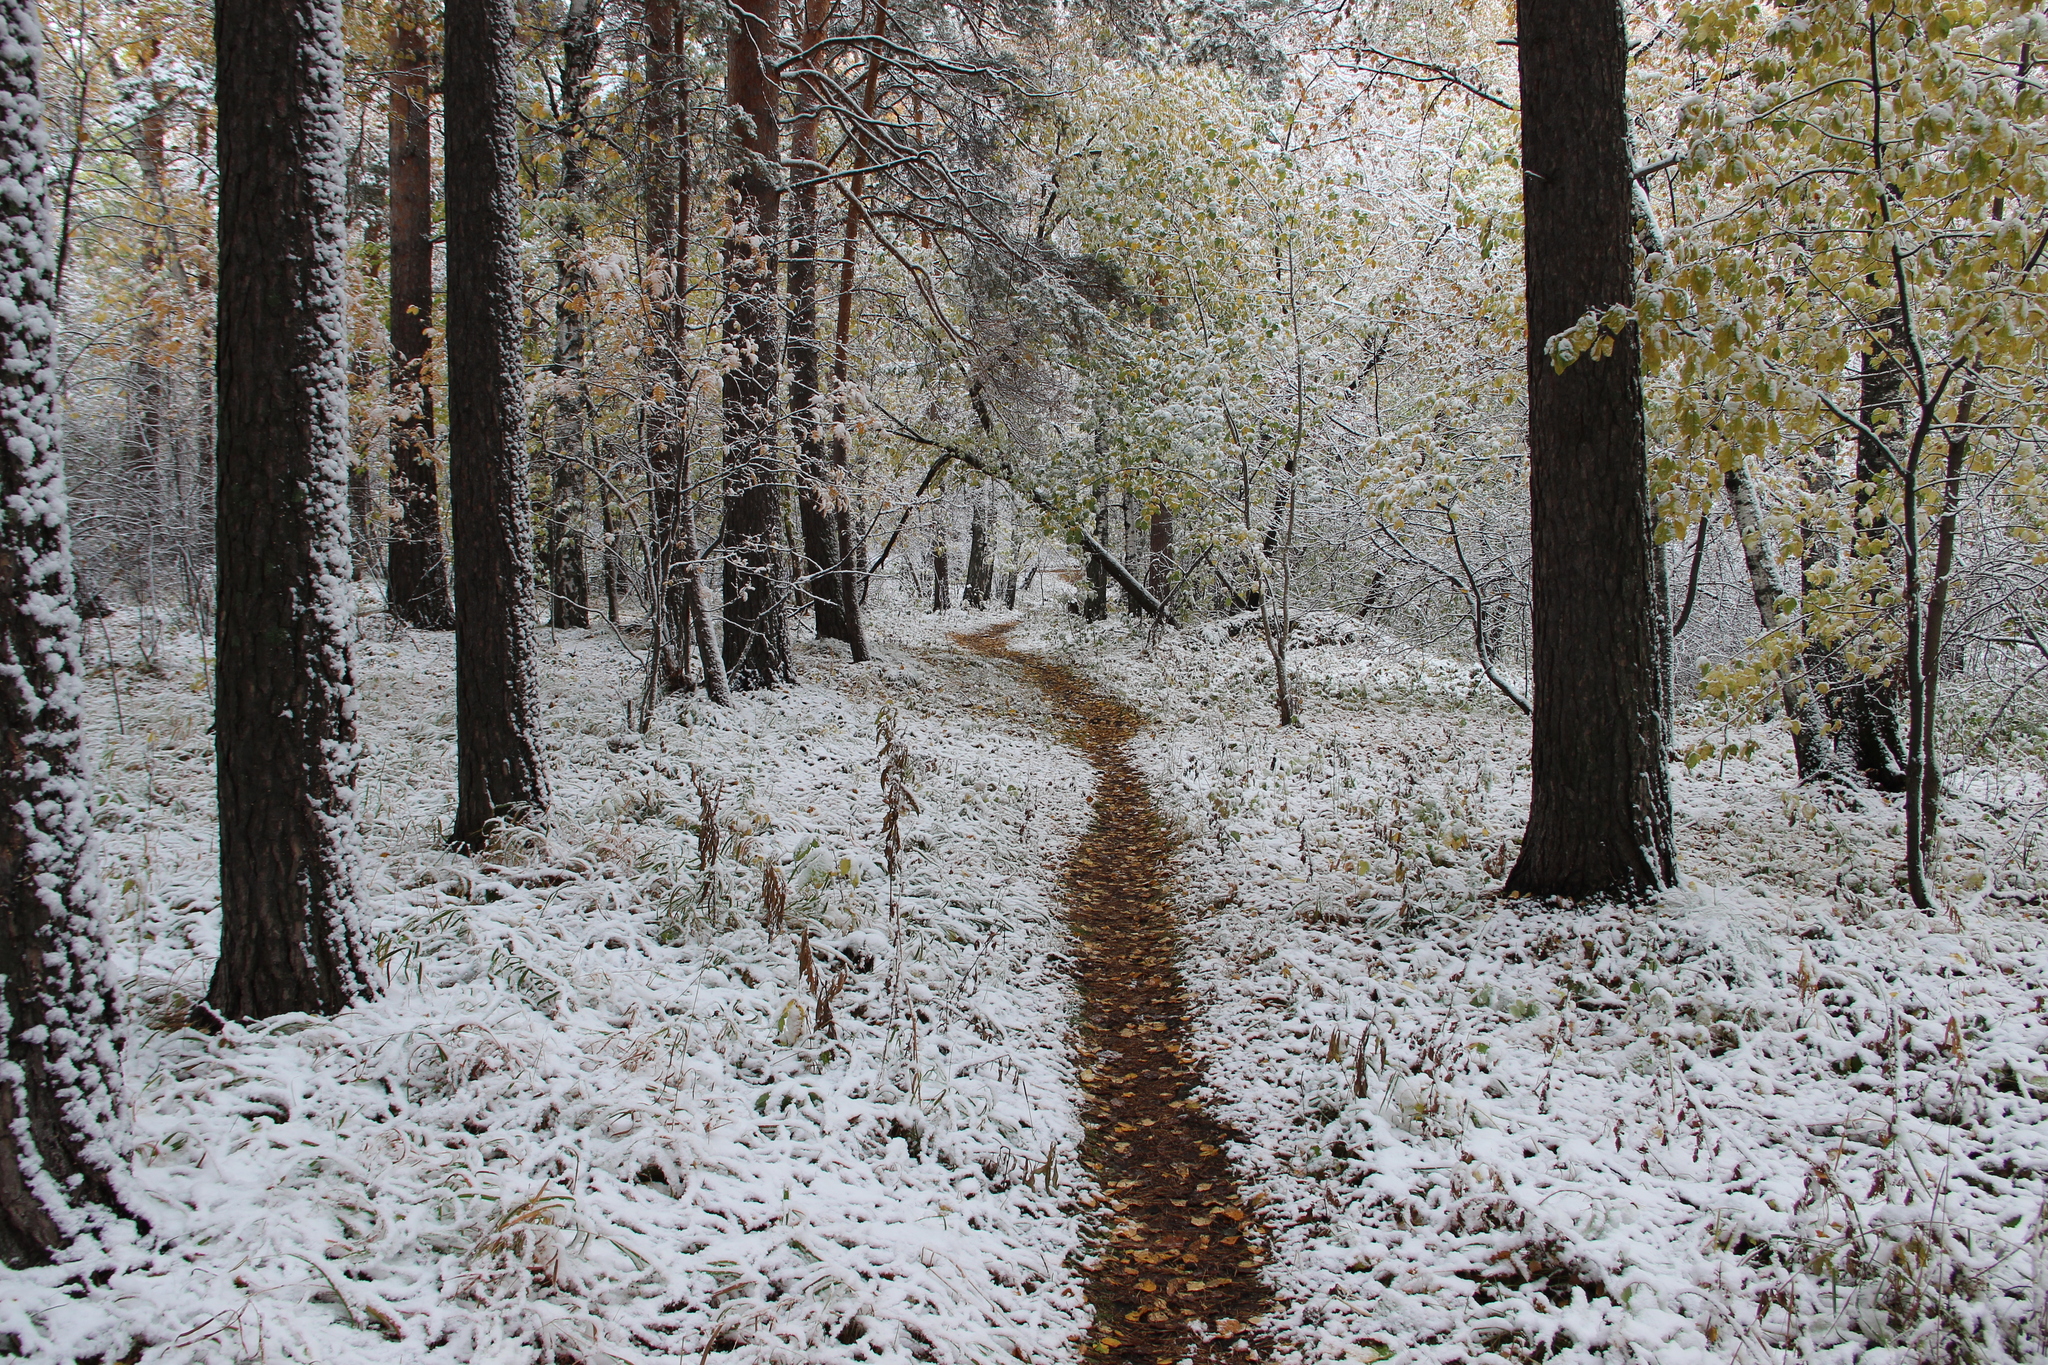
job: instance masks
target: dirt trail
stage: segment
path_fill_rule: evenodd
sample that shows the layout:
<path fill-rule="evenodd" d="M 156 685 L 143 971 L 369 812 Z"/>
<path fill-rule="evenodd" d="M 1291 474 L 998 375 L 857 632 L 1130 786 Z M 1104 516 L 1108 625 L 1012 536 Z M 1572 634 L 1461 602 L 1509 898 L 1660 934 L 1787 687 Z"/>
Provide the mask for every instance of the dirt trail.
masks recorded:
<path fill-rule="evenodd" d="M 1086 1093 L 1084 1160 L 1106 1198 L 1088 1270 L 1095 1324 L 1083 1358 L 1136 1365 L 1261 1360 L 1250 1327 L 1269 1302 L 1255 1230 L 1221 1149 L 1230 1133 L 1203 1113 L 1193 1095 L 1201 1075 L 1189 1044 L 1187 1003 L 1176 963 L 1177 933 L 1168 897 L 1173 840 L 1125 746 L 1143 718 L 1066 668 L 1009 647 L 1007 625 L 954 638 L 975 653 L 1011 661 L 1051 701 L 1063 720 L 1061 735 L 1097 768 L 1091 824 L 1061 872 L 1059 890 L 1080 949 L 1076 980 L 1082 1000 L 1079 1074 Z"/>

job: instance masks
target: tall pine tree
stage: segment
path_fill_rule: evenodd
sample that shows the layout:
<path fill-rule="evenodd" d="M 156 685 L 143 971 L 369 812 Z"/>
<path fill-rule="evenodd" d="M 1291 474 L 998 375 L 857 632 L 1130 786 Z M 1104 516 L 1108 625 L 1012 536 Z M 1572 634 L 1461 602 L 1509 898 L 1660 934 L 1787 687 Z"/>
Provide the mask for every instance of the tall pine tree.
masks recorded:
<path fill-rule="evenodd" d="M 392 615 L 419 629 L 446 630 L 454 627 L 440 514 L 438 474 L 431 455 L 435 436 L 433 397 L 424 375 L 434 303 L 432 270 L 431 57 L 429 22 L 423 0 L 399 0 L 392 18 L 389 61 L 390 247 L 389 324 L 392 408 L 390 493 L 400 513 L 389 546 L 387 600 Z"/>
<path fill-rule="evenodd" d="M 1532 796 L 1528 827 L 1508 888 L 1537 895 L 1640 897 L 1671 884 L 1675 874 L 1671 803 L 1664 748 L 1661 598 L 1647 476 L 1638 335 L 1632 322 L 1612 337 L 1612 354 L 1556 369 L 1546 343 L 1588 313 L 1633 304 L 1631 155 L 1626 114 L 1627 38 L 1617 0 L 1518 0 L 1524 183 L 1532 563 Z"/>
<path fill-rule="evenodd" d="M 461 845 L 478 845 L 492 819 L 532 821 L 544 816 L 550 795 L 534 728 L 537 688 L 529 598 L 533 583 L 526 475 L 517 186 L 513 0 L 449 0 L 445 13 L 445 191 L 448 240 L 448 326 L 451 496 L 453 504 L 457 676 L 458 790 L 454 837 Z"/>
<path fill-rule="evenodd" d="M 0 175 L 18 191 L 0 204 L 0 347 L 8 361 L 0 370 L 0 998 L 8 1024 L 5 1067 L 0 1069 L 0 1258 L 17 1267 L 46 1260 L 118 1203 L 110 1180 L 118 1083 L 113 988 L 108 972 L 104 893 L 93 864 L 89 790 L 81 724 L 81 637 L 67 525 L 63 466 L 56 440 L 55 251 L 48 216 L 43 110 L 39 84 L 41 37 L 32 0 L 7 0 L 0 4 Z"/>
<path fill-rule="evenodd" d="M 730 224 L 723 247 L 724 291 L 723 345 L 729 359 L 722 380 L 726 491 L 724 661 L 732 686 L 741 690 L 769 686 L 788 673 L 781 564 L 781 481 L 776 450 L 782 325 L 775 246 L 780 228 L 780 141 L 777 115 L 780 87 L 775 56 L 778 8 L 772 0 L 746 0 L 731 7 L 726 92 L 734 123 L 735 165 L 731 175 Z"/>
<path fill-rule="evenodd" d="M 356 705 L 351 656 L 354 602 L 347 508 L 349 452 L 346 365 L 342 0 L 220 0 L 214 11 L 218 49 L 219 270 L 217 354 L 218 589 L 216 703 L 222 915 L 221 948 L 207 1003 L 223 1019 L 336 1011 L 368 988 L 366 951 L 357 918 Z"/>

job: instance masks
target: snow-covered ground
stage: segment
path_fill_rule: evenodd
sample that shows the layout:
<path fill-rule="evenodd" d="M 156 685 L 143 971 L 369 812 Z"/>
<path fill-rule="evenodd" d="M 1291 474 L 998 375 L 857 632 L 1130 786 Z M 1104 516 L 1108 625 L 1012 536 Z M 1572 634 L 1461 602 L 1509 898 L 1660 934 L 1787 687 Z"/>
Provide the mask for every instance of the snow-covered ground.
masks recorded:
<path fill-rule="evenodd" d="M 1065 940 L 1046 888 L 1085 814 L 1086 765 L 1048 740 L 1043 705 L 1006 666 L 964 655 L 943 636 L 1001 618 L 958 612 L 879 619 L 877 666 L 856 669 L 824 646 L 801 647 L 801 685 L 722 709 L 670 705 L 646 735 L 625 725 L 638 676 L 610 631 L 542 632 L 555 820 L 471 859 L 442 849 L 454 772 L 450 640 L 363 623 L 363 787 L 383 995 L 333 1020 L 290 1018 L 211 1039 L 179 1027 L 206 984 L 217 928 L 207 667 L 193 637 L 94 627 L 92 720 L 103 844 L 128 1000 L 137 1197 L 161 1238 L 108 1247 L 104 1261 L 0 1277 L 0 1337 L 36 1361 L 750 1362 L 1075 1360 L 1087 1313 L 1076 1271 L 1082 1224 Z M 1182 821 L 1186 967 L 1215 1108 L 1243 1136 L 1233 1153 L 1271 1242 L 1279 1338 L 1298 1360 L 2021 1360 L 2048 1354 L 2048 943 L 2035 876 L 2041 775 L 2010 763 L 1971 769 L 1943 833 L 1942 916 L 1910 911 L 1894 884 L 1901 814 L 1871 794 L 1854 810 L 1795 791 L 1784 743 L 1770 729 L 1685 734 L 1733 752 L 1675 774 L 1685 887 L 1640 910 L 1489 899 L 1513 856 L 1527 796 L 1526 724 L 1465 664 L 1421 657 L 1338 621 L 1316 622 L 1292 660 L 1308 723 L 1277 730 L 1256 634 L 1151 631 L 1032 613 L 1012 643 L 1055 651 L 1156 717 L 1135 744 L 1161 803 Z M 918 763 L 900 886 L 885 876 L 876 720 L 885 707 Z"/>
<path fill-rule="evenodd" d="M 1078 1223 L 1066 1205 L 1079 1133 L 1066 1031 L 1072 1005 L 1047 879 L 1083 815 L 1087 767 L 1014 712 L 1012 679 L 980 661 L 885 643 L 879 667 L 857 670 L 821 646 L 802 647 L 802 685 L 721 708 L 669 705 L 646 735 L 624 724 L 639 682 L 624 644 L 607 630 L 542 633 L 547 735 L 557 809 L 544 836 L 511 836 L 475 859 L 442 848 L 454 781 L 451 636 L 396 633 L 369 616 L 358 652 L 374 937 L 387 982 L 379 999 L 331 1020 L 290 1017 L 214 1039 L 181 1028 L 189 1002 L 204 995 L 218 931 L 208 672 L 194 636 L 94 629 L 92 735 L 104 866 L 117 898 L 115 958 L 128 990 L 137 1202 L 164 1241 L 116 1247 L 87 1288 L 75 1264 L 0 1279 L 0 1337 L 29 1359 L 169 1362 L 1050 1360 L 1068 1356 L 1087 1315 L 1071 1263 Z M 903 875 L 893 889 L 884 867 L 876 718 L 886 706 L 916 762 Z M 930 644 L 935 632 L 916 616 L 877 635 Z M 787 886 L 780 917 L 763 906 L 768 876 Z"/>
<path fill-rule="evenodd" d="M 2037 779 L 2020 772 L 1963 784 L 1998 799 L 1951 802 L 1939 888 L 1954 915 L 1913 912 L 1894 884 L 1903 815 L 1872 793 L 1855 810 L 1796 791 L 1787 743 L 1773 730 L 1681 732 L 1681 745 L 1754 752 L 1674 771 L 1684 885 L 1649 908 L 1580 907 L 1490 898 L 1514 855 L 1528 797 L 1527 724 L 1468 667 L 1391 648 L 1362 630 L 1311 630 L 1292 660 L 1308 723 L 1285 732 L 1272 725 L 1270 669 L 1255 633 L 1166 634 L 1042 619 L 1016 642 L 1058 652 L 1158 718 L 1137 742 L 1160 799 L 1182 820 L 1186 962 L 1214 1104 L 1244 1138 L 1235 1152 L 1272 1235 L 1280 1330 L 1305 1359 L 1425 1361 L 2040 1360 L 2048 1348 L 2048 930 L 2036 884 Z"/>

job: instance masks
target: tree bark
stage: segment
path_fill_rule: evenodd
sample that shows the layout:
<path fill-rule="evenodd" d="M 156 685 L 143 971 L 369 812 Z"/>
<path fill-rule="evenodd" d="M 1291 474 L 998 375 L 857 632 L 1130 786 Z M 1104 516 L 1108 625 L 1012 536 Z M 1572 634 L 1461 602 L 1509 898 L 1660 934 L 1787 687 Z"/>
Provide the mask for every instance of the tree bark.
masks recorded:
<path fill-rule="evenodd" d="M 1108 509 L 1106 500 L 1098 489 L 1098 505 L 1093 538 L 1084 537 L 1084 548 L 1087 552 L 1081 608 L 1083 620 L 1104 621 L 1108 615 L 1109 554 L 1102 543 L 1108 534 Z M 1100 439 L 1098 435 L 1098 452 L 1100 448 Z"/>
<path fill-rule="evenodd" d="M 1155 506 L 1149 519 L 1148 550 L 1145 578 L 1147 588 L 1154 598 L 1164 601 L 1174 567 L 1174 546 L 1175 530 L 1173 512 L 1164 502 Z"/>
<path fill-rule="evenodd" d="M 705 576 L 697 557 L 694 503 L 687 495 L 682 501 L 679 512 L 680 543 L 683 556 L 680 581 L 685 609 L 680 621 L 686 634 L 681 646 L 684 651 L 694 639 L 704 678 L 706 696 L 717 705 L 729 705 L 731 688 L 713 623 L 715 619 L 705 586 Z M 691 463 L 686 453 L 681 465 L 684 487 L 689 483 Z"/>
<path fill-rule="evenodd" d="M 1615 0 L 1518 0 L 1525 210 L 1533 599 L 1532 795 L 1529 822 L 1508 889 L 1536 895 L 1640 898 L 1672 884 L 1675 874 L 1671 805 L 1661 717 L 1660 628 L 1636 328 L 1624 326 L 1606 359 L 1586 357 L 1557 374 L 1545 350 L 1548 338 L 1571 329 L 1585 312 L 1633 303 L 1631 188 L 1625 89 L 1628 52 L 1622 13 Z"/>
<path fill-rule="evenodd" d="M 970 609 L 981 609 L 986 607 L 992 594 L 994 569 L 989 526 L 987 487 L 983 486 L 972 490 L 968 556 L 963 593 L 963 604 Z"/>
<path fill-rule="evenodd" d="M 513 0 L 450 0 L 446 6 L 445 117 L 451 495 L 453 499 L 457 681 L 458 790 L 454 837 L 459 846 L 477 847 L 492 820 L 538 821 L 549 807 L 548 785 L 535 735 L 536 697 L 534 649 L 527 601 L 533 586 L 527 504 L 520 327 Z"/>
<path fill-rule="evenodd" d="M 1764 630 L 1777 630 L 1781 620 L 1778 603 L 1788 596 L 1780 579 L 1745 464 L 1739 464 L 1724 473 L 1724 488 L 1743 548 L 1753 595 Z M 1804 651 L 1793 653 L 1781 673 L 1781 694 L 1786 715 L 1793 728 L 1795 758 L 1801 782 L 1838 774 L 1825 710 L 1800 665 Z"/>
<path fill-rule="evenodd" d="M 850 486 L 850 454 L 845 397 L 849 380 L 850 340 L 859 231 L 863 220 L 863 171 L 871 162 L 864 140 L 855 149 L 855 172 L 851 181 L 843 233 L 835 317 L 833 353 L 830 457 L 837 494 L 833 505 L 834 547 L 838 555 L 836 596 L 841 608 L 844 634 L 853 662 L 866 662 L 870 658 L 863 621 L 867 583 L 864 540 L 855 530 Z M 863 96 L 863 114 L 872 117 L 877 103 L 881 53 L 878 47 L 870 53 Z M 876 0 L 873 34 L 878 38 L 885 35 L 888 23 L 887 0 Z"/>
<path fill-rule="evenodd" d="M 170 387 L 159 311 L 175 305 L 165 271 L 177 261 L 169 241 L 168 202 L 165 183 L 167 111 L 161 87 L 153 79 L 147 83 L 148 109 L 136 123 L 134 153 L 142 188 L 139 219 L 145 228 L 138 262 L 142 279 L 140 318 L 133 337 L 130 385 L 133 420 L 121 452 L 129 514 L 137 524 L 154 529 L 185 510 L 169 494 L 168 484 L 178 465 L 170 444 Z M 153 565 L 147 563 L 156 536 L 152 534 L 123 547 L 118 560 L 135 576 L 130 586 L 140 602 L 153 576 Z M 152 35 L 143 43 L 143 72 L 152 75 L 161 54 L 161 41 Z"/>
<path fill-rule="evenodd" d="M 622 557 L 616 547 L 608 479 L 600 479 L 597 486 L 600 518 L 602 582 L 605 595 L 607 620 L 615 626 L 619 619 L 619 584 Z"/>
<path fill-rule="evenodd" d="M 679 548 L 681 500 L 687 497 L 687 422 L 678 418 L 688 394 L 684 319 L 687 249 L 687 212 L 687 174 L 675 154 L 679 127 L 674 101 L 678 76 L 675 43 L 677 27 L 674 0 L 645 0 L 641 10 L 647 33 L 644 60 L 645 93 L 642 102 L 644 148 L 640 172 L 648 282 L 655 320 L 651 342 L 658 359 L 643 412 L 652 526 L 649 581 L 653 658 L 650 662 L 661 686 L 674 691 L 688 675 L 688 611 L 677 580 L 684 551 Z"/>
<path fill-rule="evenodd" d="M 725 492 L 723 658 L 731 685 L 742 691 L 770 686 L 788 675 L 780 549 L 781 489 L 776 447 L 781 323 L 775 245 L 780 228 L 780 140 L 776 108 L 780 92 L 775 63 L 778 7 L 774 0 L 740 0 L 730 9 L 726 96 L 733 115 L 736 164 L 730 179 L 730 227 L 722 248 L 725 302 L 721 330 L 726 359 L 722 385 Z"/>
<path fill-rule="evenodd" d="M 217 7 L 220 197 L 217 349 L 218 597 L 215 700 L 222 913 L 221 947 L 206 1004 L 223 1020 L 335 1011 L 368 992 L 368 954 L 357 916 L 356 701 L 351 662 L 354 598 L 349 572 L 341 0 L 223 0 Z"/>
<path fill-rule="evenodd" d="M 379 559 L 376 529 L 372 433 L 365 424 L 352 429 L 348 493 L 353 581 L 359 584 L 367 578 L 386 577 Z M 364 162 L 369 146 L 366 134 L 353 141 L 348 161 L 346 230 L 352 234 L 359 229 L 366 256 L 371 257 L 370 277 L 376 275 L 374 246 L 383 242 L 386 234 L 387 203 L 379 205 L 377 187 L 367 179 Z M 351 413 L 368 406 L 377 378 L 377 360 L 373 349 L 352 349 L 348 362 Z"/>
<path fill-rule="evenodd" d="M 787 351 L 790 420 L 797 459 L 803 579 L 808 588 L 819 638 L 848 640 L 842 596 L 841 553 L 834 514 L 828 443 L 830 412 L 822 388 L 818 312 L 820 283 L 817 256 L 822 224 L 816 183 L 803 183 L 795 190 L 788 268 L 789 313 Z M 818 165 L 820 105 L 815 93 L 816 77 L 801 69 L 793 73 L 797 119 L 792 133 L 790 167 L 800 182 L 812 180 L 824 170 Z M 801 49 L 809 50 L 825 39 L 831 8 L 830 0 L 804 0 Z"/>
<path fill-rule="evenodd" d="M 390 37 L 390 302 L 388 327 L 391 351 L 390 387 L 392 408 L 390 494 L 398 512 L 387 553 L 387 606 L 393 617 L 420 630 L 449 630 L 454 627 L 440 513 L 439 476 L 433 457 L 435 418 L 432 393 L 423 377 L 434 305 L 432 270 L 432 179 L 430 110 L 431 44 L 424 0 L 400 0 Z"/>
<path fill-rule="evenodd" d="M 1871 498 L 1868 487 L 1896 483 L 1881 442 L 1869 434 L 1900 430 L 1904 384 L 1902 318 L 1896 306 L 1879 311 L 1860 361 L 1858 414 L 1865 430 L 1858 432 L 1856 471 L 1859 532 L 1852 533 L 1852 547 L 1857 539 L 1876 542 L 1890 550 L 1896 548 L 1891 523 L 1879 513 L 1865 525 L 1861 519 Z M 1896 678 L 1854 676 L 1831 690 L 1830 700 L 1842 721 L 1841 739 L 1857 769 L 1872 786 L 1883 791 L 1904 791 L 1908 784 L 1905 770 L 1909 756 L 1899 736 Z"/>
<path fill-rule="evenodd" d="M 1978 373 L 1973 369 L 1966 377 L 1954 424 L 1945 432 L 1946 446 L 1939 510 L 1935 518 L 1936 557 L 1933 580 L 1929 588 L 1921 653 L 1908 664 L 1920 670 L 1920 696 L 1910 729 L 1918 762 L 1915 788 L 1907 797 L 1918 804 L 1919 860 L 1924 864 L 1932 853 L 1938 823 L 1941 775 L 1934 725 L 1937 709 L 1947 611 L 1952 592 L 1959 527 L 1963 476 L 1967 466 L 1979 385 Z"/>
<path fill-rule="evenodd" d="M 563 25 L 557 134 L 560 145 L 557 220 L 555 342 L 550 368 L 555 387 L 549 434 L 549 486 L 544 533 L 551 625 L 557 629 L 589 626 L 589 589 L 585 529 L 585 482 L 583 464 L 589 402 L 583 371 L 587 329 L 585 318 L 594 290 L 584 255 L 587 169 L 584 143 L 587 99 L 600 44 L 596 6 L 589 0 L 572 0 Z"/>
<path fill-rule="evenodd" d="M 0 159 L 12 168 L 20 195 L 0 208 L 0 286 L 10 305 L 0 335 L 14 361 L 0 376 L 0 670 L 9 681 L 0 691 L 0 996 L 7 1018 L 6 1067 L 0 1070 L 0 1259 L 15 1268 L 41 1263 L 121 1206 L 108 1171 L 120 1147 L 114 986 L 107 965 L 106 897 L 94 864 L 88 762 L 83 751 L 81 637 L 66 518 L 63 462 L 56 444 L 55 288 L 39 85 L 40 33 L 32 0 L 7 0 L 0 4 Z"/>
<path fill-rule="evenodd" d="M 951 594 L 949 552 L 943 503 L 933 508 L 932 533 L 933 587 L 931 607 L 933 611 L 949 610 L 952 605 Z"/>

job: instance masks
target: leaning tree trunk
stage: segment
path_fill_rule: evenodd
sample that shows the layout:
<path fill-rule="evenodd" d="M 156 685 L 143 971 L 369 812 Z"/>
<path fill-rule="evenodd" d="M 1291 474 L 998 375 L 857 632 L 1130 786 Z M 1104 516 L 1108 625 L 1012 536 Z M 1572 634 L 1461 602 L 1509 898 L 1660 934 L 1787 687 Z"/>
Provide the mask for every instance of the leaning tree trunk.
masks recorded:
<path fill-rule="evenodd" d="M 513 0 L 448 0 L 445 23 L 446 177 L 450 462 L 455 568 L 458 782 L 454 837 L 458 845 L 477 846 L 492 820 L 536 821 L 545 814 L 550 794 L 535 734 L 536 693 L 533 630 L 526 603 L 532 587 L 525 462 L 520 317 L 519 212 L 517 200 Z"/>
<path fill-rule="evenodd" d="M 1775 631 L 1782 620 L 1778 604 L 1788 596 L 1778 574 L 1746 465 L 1739 463 L 1724 474 L 1724 488 L 1742 544 L 1754 599 L 1764 630 Z M 1834 753 L 1825 711 L 1803 668 L 1804 651 L 1789 651 L 1781 668 L 1781 693 L 1786 715 L 1794 731 L 1794 752 L 1801 782 L 1841 775 L 1834 762 Z"/>
<path fill-rule="evenodd" d="M 354 596 L 349 574 L 341 0 L 225 0 L 217 6 L 220 178 L 218 332 L 216 729 L 222 913 L 221 947 L 206 1004 L 222 1019 L 334 1012 L 368 990 L 368 954 L 357 918 L 356 701 L 351 662 Z"/>
<path fill-rule="evenodd" d="M 8 681 L 0 690 L 0 1001 L 7 1015 L 6 1067 L 0 1069 L 0 1259 L 16 1268 L 44 1261 L 120 1207 L 108 1171 L 118 1150 L 115 992 L 107 967 L 106 899 L 93 860 L 88 763 L 83 751 L 81 637 L 65 515 L 64 469 L 56 443 L 55 293 L 39 83 L 40 35 L 33 0 L 8 0 L 0 5 L 0 157 L 11 170 L 17 194 L 0 207 L 0 296 L 8 300 L 0 335 L 13 362 L 0 377 L 0 671 Z"/>
<path fill-rule="evenodd" d="M 788 675 L 780 552 L 781 495 L 776 443 L 781 320 L 775 255 L 780 213 L 778 99 L 780 94 L 774 54 L 778 8 L 773 0 L 741 0 L 731 8 L 726 100 L 734 113 L 736 166 L 731 176 L 730 226 L 722 248 L 725 303 L 721 337 L 726 359 L 722 387 L 726 497 L 723 657 L 732 687 L 742 690 L 765 688 Z"/>
<path fill-rule="evenodd" d="M 1673 884 L 1675 873 L 1671 802 L 1662 735 L 1659 614 L 1636 329 L 1631 323 L 1613 338 L 1612 355 L 1554 370 L 1545 343 L 1587 313 L 1633 303 L 1631 185 L 1625 89 L 1628 49 L 1622 12 L 1615 0 L 1518 0 L 1525 218 L 1533 600 L 1532 796 L 1528 828 L 1508 888 L 1531 894 L 1636 898 Z"/>
<path fill-rule="evenodd" d="M 387 606 L 393 617 L 420 630 L 453 629 L 440 509 L 438 472 L 432 457 L 435 436 L 433 397 L 423 375 L 433 314 L 430 90 L 431 44 L 424 0 L 402 0 L 394 17 L 390 45 L 390 328 L 392 405 L 390 494 L 398 512 L 387 553 Z"/>
<path fill-rule="evenodd" d="M 555 261 L 557 284 L 554 355 L 550 366 L 555 386 L 549 435 L 549 486 L 544 533 L 551 625 L 557 629 L 589 626 L 589 589 L 585 529 L 585 483 L 583 463 L 589 401 L 583 370 L 587 328 L 585 316 L 592 302 L 592 282 L 585 253 L 587 159 L 585 117 L 590 81 L 600 45 L 596 6 L 589 0 L 572 0 L 562 30 L 562 63 L 560 71 L 559 236 Z"/>

